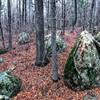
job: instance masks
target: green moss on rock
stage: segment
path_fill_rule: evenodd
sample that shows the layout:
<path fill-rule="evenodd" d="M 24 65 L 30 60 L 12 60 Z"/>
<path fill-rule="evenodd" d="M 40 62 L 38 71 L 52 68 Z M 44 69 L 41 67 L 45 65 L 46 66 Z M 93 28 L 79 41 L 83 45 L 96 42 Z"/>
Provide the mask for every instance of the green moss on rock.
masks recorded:
<path fill-rule="evenodd" d="M 93 86 L 99 86 L 100 84 L 100 73 L 97 71 L 100 70 L 100 61 L 99 54 L 93 40 L 94 40 L 93 36 L 86 31 L 85 31 L 83 32 L 82 32 L 78 38 L 78 39 L 74 47 L 71 52 L 67 61 L 65 65 L 64 74 L 64 80 L 65 84 L 72 88 L 72 89 L 77 90 L 82 90 L 87 89 Z"/>
<path fill-rule="evenodd" d="M 0 49 L 0 54 L 4 54 L 9 51 L 6 49 Z"/>
<path fill-rule="evenodd" d="M 4 95 L 0 95 L 0 100 L 11 100 L 8 96 Z"/>
<path fill-rule="evenodd" d="M 23 32 L 21 32 L 18 36 L 17 41 L 19 45 L 22 45 L 28 43 L 30 41 L 30 37 L 29 33 Z"/>
<path fill-rule="evenodd" d="M 20 79 L 16 77 L 11 75 L 11 73 L 12 69 L 5 71 L 1 73 L 0 74 L 0 93 L 1 95 L 5 95 L 9 97 L 11 97 L 17 94 L 21 87 L 21 80 Z"/>
<path fill-rule="evenodd" d="M 96 36 L 95 34 L 95 39 L 100 42 L 100 31 Z"/>
<path fill-rule="evenodd" d="M 52 52 L 51 49 L 52 51 L 51 46 L 51 34 L 49 34 L 45 36 L 45 49 L 46 57 L 50 57 Z M 56 35 L 56 48 L 57 52 L 61 52 L 66 48 L 66 44 L 62 38 L 58 35 Z"/>

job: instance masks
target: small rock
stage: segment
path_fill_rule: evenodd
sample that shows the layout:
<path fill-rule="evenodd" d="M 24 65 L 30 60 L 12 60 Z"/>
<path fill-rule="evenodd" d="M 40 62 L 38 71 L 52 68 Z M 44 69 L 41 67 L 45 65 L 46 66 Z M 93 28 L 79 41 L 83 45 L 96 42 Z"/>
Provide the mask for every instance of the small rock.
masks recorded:
<path fill-rule="evenodd" d="M 0 95 L 0 100 L 11 100 L 8 96 L 4 95 Z"/>
<path fill-rule="evenodd" d="M 21 45 L 29 42 L 30 41 L 30 37 L 29 33 L 23 32 L 19 34 L 17 41 L 19 45 Z"/>
<path fill-rule="evenodd" d="M 98 96 L 92 91 L 88 91 L 86 95 L 83 96 L 82 100 L 98 100 Z"/>
<path fill-rule="evenodd" d="M 12 62 L 13 65 L 17 65 L 17 62 L 15 61 Z"/>
<path fill-rule="evenodd" d="M 4 58 L 0 57 L 0 63 L 3 63 L 4 62 Z"/>

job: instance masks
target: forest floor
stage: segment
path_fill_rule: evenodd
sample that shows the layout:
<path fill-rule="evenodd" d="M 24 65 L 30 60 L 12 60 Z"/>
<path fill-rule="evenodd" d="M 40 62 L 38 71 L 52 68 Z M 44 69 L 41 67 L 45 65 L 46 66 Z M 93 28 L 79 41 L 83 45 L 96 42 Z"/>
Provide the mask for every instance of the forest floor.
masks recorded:
<path fill-rule="evenodd" d="M 67 44 L 67 47 L 63 53 L 58 54 L 58 60 L 59 74 L 60 80 L 56 83 L 52 82 L 51 77 L 51 63 L 50 63 L 46 66 L 41 68 L 37 67 L 34 65 L 35 61 L 36 51 L 34 37 L 33 35 L 30 43 L 20 46 L 17 45 L 15 41 L 13 45 L 15 48 L 15 49 L 8 52 L 6 54 L 0 55 L 1 58 L 2 56 L 5 60 L 5 62 L 1 64 L 0 65 L 0 72 L 1 72 L 7 69 L 13 65 L 16 65 L 16 69 L 14 70 L 13 74 L 19 77 L 22 81 L 22 86 L 21 91 L 16 95 L 18 96 L 13 97 L 12 100 L 82 100 L 83 96 L 87 94 L 88 91 L 90 91 L 98 96 L 100 96 L 100 89 L 98 88 L 90 90 L 80 91 L 78 91 L 76 92 L 70 89 L 66 86 L 64 85 L 63 76 L 64 66 L 68 57 L 69 54 L 75 42 L 76 38 L 76 34 L 74 33 L 70 34 L 65 34 L 65 40 Z M 15 40 L 16 42 L 16 39 Z"/>

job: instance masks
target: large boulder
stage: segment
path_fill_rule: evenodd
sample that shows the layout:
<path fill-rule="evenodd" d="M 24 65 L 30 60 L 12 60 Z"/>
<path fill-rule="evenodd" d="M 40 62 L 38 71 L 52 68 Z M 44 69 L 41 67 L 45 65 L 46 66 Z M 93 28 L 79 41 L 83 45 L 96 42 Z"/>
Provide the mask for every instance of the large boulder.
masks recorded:
<path fill-rule="evenodd" d="M 96 36 L 95 34 L 95 39 L 100 42 L 100 31 Z"/>
<path fill-rule="evenodd" d="M 5 95 L 0 95 L 0 100 L 11 100 L 10 97 L 9 97 Z"/>
<path fill-rule="evenodd" d="M 65 65 L 64 74 L 64 81 L 66 85 L 75 90 L 82 90 L 87 89 L 91 87 L 93 87 L 100 86 L 100 54 L 99 54 L 95 44 L 94 41 L 95 40 L 93 36 L 86 31 L 83 31 L 78 38 L 75 45 L 70 54 Z"/>
<path fill-rule="evenodd" d="M 23 32 L 19 34 L 18 37 L 17 41 L 19 45 L 20 44 L 21 45 L 29 42 L 30 41 L 30 37 L 29 33 Z"/>
<path fill-rule="evenodd" d="M 11 73 L 14 69 L 14 67 L 11 68 L 1 73 L 0 74 L 0 95 L 4 95 L 10 97 L 11 97 L 17 94 L 17 92 L 20 90 L 21 86 L 21 80 L 18 78 L 12 75 L 11 74 Z"/>
<path fill-rule="evenodd" d="M 61 52 L 62 51 L 66 48 L 66 44 L 62 38 L 58 35 L 56 35 L 56 48 L 57 52 Z M 46 53 L 46 57 L 50 57 L 52 52 L 51 49 L 51 34 L 47 35 L 45 37 L 45 45 Z"/>

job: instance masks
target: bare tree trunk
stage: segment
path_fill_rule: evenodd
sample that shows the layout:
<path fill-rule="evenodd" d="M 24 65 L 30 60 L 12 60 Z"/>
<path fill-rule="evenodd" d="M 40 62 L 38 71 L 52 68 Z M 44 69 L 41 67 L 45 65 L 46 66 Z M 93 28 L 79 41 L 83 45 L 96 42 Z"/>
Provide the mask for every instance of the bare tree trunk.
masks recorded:
<path fill-rule="evenodd" d="M 52 53 L 51 62 L 52 66 L 51 71 L 51 76 L 53 81 L 57 81 L 58 79 L 58 72 L 57 59 L 56 45 L 56 5 L 55 0 L 50 0 L 50 16 L 51 22 L 50 20 L 51 24 L 50 22 L 51 26 L 51 35 L 52 33 L 51 39 L 51 43 Z"/>
<path fill-rule="evenodd" d="M 47 0 L 47 34 L 49 30 L 49 18 L 48 20 L 49 16 L 49 0 Z"/>
<path fill-rule="evenodd" d="M 92 31 L 92 28 L 91 30 L 92 26 L 92 22 L 93 16 L 93 11 L 95 3 L 95 0 L 92 0 L 91 10 L 90 13 L 90 17 L 89 26 L 89 30 Z"/>
<path fill-rule="evenodd" d="M 9 49 L 13 48 L 12 47 L 12 39 L 11 26 L 11 0 L 8 0 L 8 25 L 9 37 Z"/>
<path fill-rule="evenodd" d="M 26 24 L 24 23 L 25 19 L 25 0 L 22 0 L 22 25 Z"/>
<path fill-rule="evenodd" d="M 96 25 L 96 0 L 94 3 L 93 16 L 93 22 L 91 23 L 93 23 L 92 27 L 93 31 Z"/>
<path fill-rule="evenodd" d="M 96 15 L 96 25 L 99 26 L 100 26 L 100 1 L 98 1 L 98 3 Z"/>
<path fill-rule="evenodd" d="M 21 1 L 19 0 L 19 5 L 18 3 L 19 7 L 19 25 L 21 29 Z"/>
<path fill-rule="evenodd" d="M 83 30 L 85 30 L 86 26 L 85 28 L 86 24 L 86 7 L 84 7 L 83 10 Z"/>
<path fill-rule="evenodd" d="M 62 0 L 62 29 L 61 33 L 62 39 L 64 39 L 65 27 L 65 0 Z"/>
<path fill-rule="evenodd" d="M 24 3 L 25 7 L 24 10 L 25 8 L 25 26 L 27 22 L 27 0 L 25 0 L 25 5 Z"/>
<path fill-rule="evenodd" d="M 1 8 L 2 4 L 1 0 L 0 1 L 0 31 L 1 35 L 0 33 L 2 40 L 2 44 L 5 49 L 5 47 L 4 39 L 2 26 L 1 19 Z"/>
<path fill-rule="evenodd" d="M 77 18 L 77 0 L 74 0 L 75 8 L 75 17 L 73 23 L 73 29 L 71 30 L 74 30 L 75 24 L 76 26 Z"/>
<path fill-rule="evenodd" d="M 31 21 L 31 17 L 32 19 L 31 14 L 32 8 L 31 10 L 32 6 L 32 0 L 29 0 L 29 24 Z"/>
<path fill-rule="evenodd" d="M 44 59 L 45 54 L 44 50 L 45 52 L 44 45 L 44 21 L 43 6 L 43 0 L 35 0 L 35 24 L 36 38 L 36 60 L 35 65 L 38 66 L 43 66 L 44 64 Z"/>

